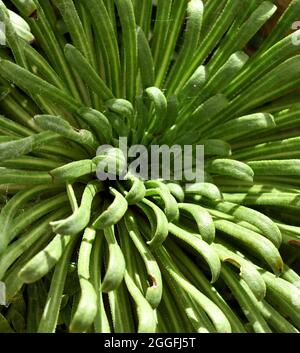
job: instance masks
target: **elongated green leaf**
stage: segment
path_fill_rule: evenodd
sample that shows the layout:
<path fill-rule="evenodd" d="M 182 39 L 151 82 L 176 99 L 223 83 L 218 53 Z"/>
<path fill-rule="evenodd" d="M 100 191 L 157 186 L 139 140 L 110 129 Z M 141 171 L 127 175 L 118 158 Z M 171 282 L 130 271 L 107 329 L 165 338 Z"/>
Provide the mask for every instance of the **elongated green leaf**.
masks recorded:
<path fill-rule="evenodd" d="M 76 142 L 94 149 L 98 148 L 98 144 L 94 135 L 88 130 L 82 129 L 78 131 L 65 120 L 61 117 L 57 116 L 43 115 L 38 115 L 34 117 L 34 119 L 38 126 L 45 130 L 48 130 L 65 137 Z"/>
<path fill-rule="evenodd" d="M 214 173 L 214 174 L 230 176 L 237 179 L 248 181 L 252 182 L 254 174 L 251 168 L 247 165 L 241 162 L 235 160 L 225 159 L 216 159 L 211 162 L 208 162 L 206 166 L 208 172 Z"/>
<path fill-rule="evenodd" d="M 62 91 L 33 74 L 17 65 L 9 61 L 0 58 L 0 73 L 3 77 L 19 86 L 19 87 L 28 91 L 32 94 L 39 94 L 45 96 L 53 102 L 69 109 L 74 112 L 80 107 L 79 103 L 66 93 Z"/>
<path fill-rule="evenodd" d="M 256 176 L 257 175 L 300 175 L 300 160 L 298 159 L 289 159 L 287 160 L 279 160 L 257 161 L 251 161 L 247 163 L 253 170 Z"/>
<path fill-rule="evenodd" d="M 108 100 L 113 98 L 113 94 L 106 84 L 97 73 L 88 61 L 81 53 L 79 50 L 70 44 L 67 44 L 64 49 L 66 57 L 68 61 L 75 69 L 81 78 L 93 92 L 94 92 L 104 101 Z"/>
<path fill-rule="evenodd" d="M 158 206 L 152 202 L 144 198 L 138 205 L 146 215 L 150 222 L 153 234 L 151 241 L 146 242 L 154 249 L 156 248 L 164 242 L 168 235 L 168 221 L 166 216 L 162 210 Z"/>
<path fill-rule="evenodd" d="M 114 200 L 110 206 L 98 216 L 98 218 L 94 221 L 93 226 L 97 229 L 104 229 L 113 225 L 119 222 L 122 217 L 123 217 L 127 210 L 128 206 L 126 199 L 116 190 L 114 188 L 110 188 L 111 193 L 115 196 Z"/>
<path fill-rule="evenodd" d="M 210 269 L 212 277 L 211 282 L 214 283 L 218 279 L 220 272 L 221 268 L 221 264 L 219 258 L 217 254 L 210 245 L 198 238 L 193 236 L 192 234 L 187 232 L 183 230 L 179 227 L 169 222 L 169 231 L 178 238 L 186 243 L 194 249 L 207 263 Z"/>
<path fill-rule="evenodd" d="M 221 231 L 232 237 L 238 241 L 243 245 L 254 252 L 267 262 L 274 272 L 278 274 L 282 272 L 283 266 L 283 262 L 281 257 L 277 249 L 269 240 L 254 232 L 250 230 L 233 223 L 226 220 L 214 220 L 215 228 Z"/>
<path fill-rule="evenodd" d="M 126 227 L 130 236 L 141 256 L 146 267 L 148 275 L 151 281 L 150 285 L 147 290 L 146 294 L 146 298 L 153 308 L 156 308 L 159 304 L 161 300 L 163 288 L 161 273 L 158 265 L 153 255 L 146 245 L 139 231 L 137 223 L 133 213 L 129 212 L 125 217 Z"/>
<path fill-rule="evenodd" d="M 92 248 L 96 235 L 96 231 L 90 228 L 86 228 L 83 237 L 80 247 L 79 251 L 78 266 L 78 273 L 80 284 L 81 290 L 81 294 L 79 302 L 70 324 L 70 332 L 86 332 L 92 324 L 95 318 L 97 311 L 97 298 L 96 291 L 92 284 L 90 280 L 90 260 Z"/>
<path fill-rule="evenodd" d="M 6 160 L 24 155 L 42 147 L 50 141 L 55 140 L 59 137 L 57 134 L 50 132 L 44 132 L 27 137 L 13 141 L 4 142 L 0 144 L 0 160 Z"/>
<path fill-rule="evenodd" d="M 138 58 L 139 67 L 141 76 L 141 80 L 144 88 L 153 87 L 155 78 L 154 75 L 154 64 L 152 54 L 146 37 L 145 34 L 141 28 L 138 28 L 137 31 Z"/>
<path fill-rule="evenodd" d="M 267 129 L 275 127 L 275 122 L 273 116 L 269 114 L 265 113 L 256 113 L 258 114 L 253 114 L 234 119 L 213 129 L 208 132 L 209 137 L 217 138 L 221 138 L 226 141 L 228 141 L 245 135 L 257 130 L 259 131 L 263 129 Z"/>
<path fill-rule="evenodd" d="M 202 207 L 198 205 L 186 203 L 181 203 L 179 204 L 178 204 L 180 211 L 184 211 L 188 213 L 195 221 L 197 225 L 200 234 L 203 239 L 210 244 L 212 243 L 215 237 L 215 229 L 213 221 L 211 217 L 207 211 Z"/>
<path fill-rule="evenodd" d="M 72 215 L 66 219 L 57 221 L 51 223 L 54 233 L 73 235 L 78 233 L 85 228 L 88 224 L 90 220 L 91 216 L 91 209 L 93 200 L 97 193 L 103 189 L 103 184 L 99 181 L 91 182 L 86 185 L 81 201 L 80 207 L 76 209 Z"/>
<path fill-rule="evenodd" d="M 117 289 L 122 281 L 125 273 L 125 262 L 123 254 L 120 247 L 117 242 L 115 235 L 113 226 L 110 226 L 104 229 L 105 238 L 108 244 L 109 250 L 109 259 L 106 272 L 102 283 L 101 290 L 104 292 L 108 292 Z"/>
<path fill-rule="evenodd" d="M 174 87 L 176 89 L 178 82 L 180 82 L 182 74 L 190 62 L 194 52 L 195 47 L 199 41 L 202 24 L 203 8 L 203 4 L 201 0 L 193 0 L 188 3 L 187 10 L 187 21 L 184 40 L 183 45 L 177 58 L 168 77 L 166 84 L 169 91 L 174 91 Z"/>

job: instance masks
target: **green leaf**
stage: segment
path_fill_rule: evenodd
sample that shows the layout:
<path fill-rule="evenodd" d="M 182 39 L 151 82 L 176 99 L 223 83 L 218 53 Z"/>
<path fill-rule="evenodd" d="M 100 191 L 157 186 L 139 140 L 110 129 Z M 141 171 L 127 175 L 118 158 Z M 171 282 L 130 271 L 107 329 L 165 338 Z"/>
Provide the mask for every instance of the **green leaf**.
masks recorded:
<path fill-rule="evenodd" d="M 238 161 L 229 159 L 216 159 L 214 160 L 206 163 L 206 167 L 208 172 L 219 175 L 223 175 L 232 177 L 237 179 L 251 182 L 253 181 L 254 173 L 250 167 L 248 165 Z"/>

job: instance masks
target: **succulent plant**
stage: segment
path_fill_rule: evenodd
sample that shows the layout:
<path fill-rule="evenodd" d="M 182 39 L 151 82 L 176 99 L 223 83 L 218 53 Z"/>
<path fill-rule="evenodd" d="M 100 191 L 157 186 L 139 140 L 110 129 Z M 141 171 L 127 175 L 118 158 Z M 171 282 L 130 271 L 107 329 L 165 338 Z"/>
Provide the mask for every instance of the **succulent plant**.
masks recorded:
<path fill-rule="evenodd" d="M 0 206 L 0 280 L 6 295 L 6 306 L 0 307 L 0 332 L 297 332 L 300 328 L 300 223 L 299 219 L 300 199 L 300 111 L 299 90 L 300 80 L 299 31 L 288 34 L 300 11 L 300 0 L 293 0 L 269 35 L 252 55 L 246 48 L 263 26 L 276 12 L 275 1 L 249 0 L 88 0 L 0 0 L 1 37 L 4 45 L 0 48 Z M 124 160 L 117 141 L 125 136 L 131 145 L 204 146 L 205 164 L 205 180 L 187 185 L 184 181 L 157 179 L 143 180 L 130 172 L 118 180 L 99 180 L 96 173 L 100 161 L 107 167 L 112 161 L 122 168 Z M 112 146 L 98 154 L 97 148 L 104 145 Z"/>

